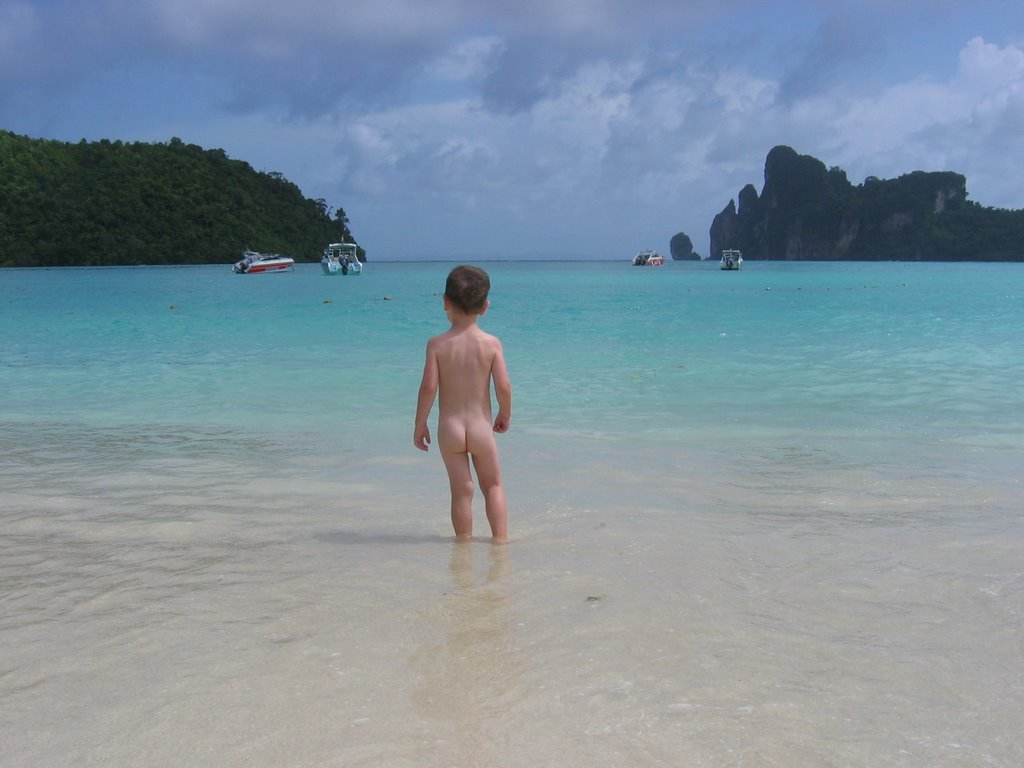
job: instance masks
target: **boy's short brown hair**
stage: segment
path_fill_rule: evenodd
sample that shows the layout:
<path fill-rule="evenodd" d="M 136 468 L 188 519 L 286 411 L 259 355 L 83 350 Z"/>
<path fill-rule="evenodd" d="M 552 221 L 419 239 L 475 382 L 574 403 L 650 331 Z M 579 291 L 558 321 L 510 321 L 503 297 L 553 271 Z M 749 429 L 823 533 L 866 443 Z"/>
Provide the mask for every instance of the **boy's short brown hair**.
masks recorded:
<path fill-rule="evenodd" d="M 490 285 L 489 276 L 484 270 L 474 266 L 460 265 L 451 270 L 446 281 L 445 296 L 456 308 L 467 314 L 479 314 L 485 309 L 489 293 Z"/>

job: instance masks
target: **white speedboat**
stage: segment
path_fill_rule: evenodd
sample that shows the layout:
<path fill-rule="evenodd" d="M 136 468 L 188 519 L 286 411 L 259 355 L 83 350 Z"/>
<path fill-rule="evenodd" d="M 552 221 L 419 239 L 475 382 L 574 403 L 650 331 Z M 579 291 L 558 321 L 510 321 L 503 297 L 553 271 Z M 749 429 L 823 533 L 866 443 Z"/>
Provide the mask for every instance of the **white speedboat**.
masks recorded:
<path fill-rule="evenodd" d="M 295 259 L 277 254 L 266 254 L 250 250 L 245 250 L 241 261 L 234 264 L 233 271 L 239 274 L 254 274 L 287 271 L 293 269 Z"/>
<path fill-rule="evenodd" d="M 722 251 L 720 263 L 720 269 L 725 270 L 739 270 L 743 262 L 741 251 L 736 249 L 726 249 Z"/>
<path fill-rule="evenodd" d="M 655 250 L 640 250 L 633 258 L 631 263 L 635 266 L 663 266 L 665 262 L 664 257 L 660 256 Z"/>
<path fill-rule="evenodd" d="M 320 262 L 325 275 L 358 275 L 362 273 L 363 263 L 359 261 L 357 253 L 357 245 L 353 243 L 331 243 L 325 249 Z"/>

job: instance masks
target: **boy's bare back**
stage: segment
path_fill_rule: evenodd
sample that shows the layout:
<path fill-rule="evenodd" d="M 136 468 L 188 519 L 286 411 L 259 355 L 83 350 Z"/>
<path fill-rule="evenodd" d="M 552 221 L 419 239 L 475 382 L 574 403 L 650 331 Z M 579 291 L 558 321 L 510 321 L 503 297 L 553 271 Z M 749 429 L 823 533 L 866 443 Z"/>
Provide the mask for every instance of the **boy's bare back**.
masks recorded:
<path fill-rule="evenodd" d="M 492 407 L 490 393 L 492 373 L 496 366 L 500 369 L 496 378 L 506 377 L 501 345 L 497 338 L 484 332 L 474 324 L 464 329 L 453 329 L 432 339 L 428 344 L 428 355 L 433 354 L 438 369 L 439 391 L 438 445 L 442 453 L 469 453 L 475 456 L 493 451 L 494 439 L 492 429 L 503 433 L 507 428 L 507 422 L 492 423 Z"/>
<path fill-rule="evenodd" d="M 426 451 L 431 440 L 427 419 L 436 397 L 439 401 L 437 440 L 449 477 L 452 495 L 452 520 L 458 537 L 470 537 L 472 532 L 472 500 L 474 485 L 468 462 L 471 456 L 479 486 L 484 495 L 488 518 L 495 540 L 504 541 L 507 537 L 504 492 L 494 433 L 507 432 L 511 417 L 511 387 L 500 340 L 478 328 L 477 320 L 489 307 L 486 297 L 489 284 L 486 273 L 474 267 L 460 267 L 453 270 L 445 296 L 444 307 L 451 329 L 427 342 L 426 358 L 418 399 L 413 441 L 417 448 Z M 463 294 L 473 290 L 458 291 L 458 278 L 467 276 L 477 284 L 473 305 L 465 306 L 467 299 Z M 492 420 L 491 383 L 498 402 L 498 415 Z M 450 288 L 457 298 L 449 298 Z"/>
<path fill-rule="evenodd" d="M 471 453 L 477 463 L 495 452 L 493 432 L 504 433 L 509 427 L 510 407 L 502 407 L 503 397 L 510 389 L 501 343 L 497 338 L 480 330 L 474 319 L 472 323 L 456 324 L 448 331 L 428 340 L 421 394 L 432 398 L 437 395 L 439 408 L 437 441 L 442 453 Z M 418 448 L 425 451 L 430 440 L 429 431 L 422 432 L 418 429 L 414 440 Z M 499 415 L 492 423 L 492 405 L 490 393 L 492 379 L 499 402 Z"/>

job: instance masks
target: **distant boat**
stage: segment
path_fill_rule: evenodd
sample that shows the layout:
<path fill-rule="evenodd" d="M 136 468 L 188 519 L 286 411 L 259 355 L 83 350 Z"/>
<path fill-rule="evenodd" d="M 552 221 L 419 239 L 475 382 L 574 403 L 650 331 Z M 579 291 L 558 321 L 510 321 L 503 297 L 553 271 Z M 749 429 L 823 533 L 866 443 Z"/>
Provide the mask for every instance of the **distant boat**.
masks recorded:
<path fill-rule="evenodd" d="M 325 275 L 358 275 L 362 273 L 363 264 L 359 261 L 357 253 L 358 246 L 354 243 L 331 243 L 325 249 L 320 262 Z"/>
<path fill-rule="evenodd" d="M 739 270 L 743 262 L 741 251 L 736 249 L 726 249 L 722 251 L 720 263 L 720 269 L 725 270 Z"/>
<path fill-rule="evenodd" d="M 641 250 L 632 258 L 632 265 L 637 266 L 663 266 L 665 262 L 664 257 L 658 255 L 655 250 Z"/>
<path fill-rule="evenodd" d="M 295 259 L 277 254 L 266 254 L 250 250 L 245 250 L 241 261 L 234 264 L 233 271 L 239 274 L 255 274 L 287 271 L 293 269 Z"/>

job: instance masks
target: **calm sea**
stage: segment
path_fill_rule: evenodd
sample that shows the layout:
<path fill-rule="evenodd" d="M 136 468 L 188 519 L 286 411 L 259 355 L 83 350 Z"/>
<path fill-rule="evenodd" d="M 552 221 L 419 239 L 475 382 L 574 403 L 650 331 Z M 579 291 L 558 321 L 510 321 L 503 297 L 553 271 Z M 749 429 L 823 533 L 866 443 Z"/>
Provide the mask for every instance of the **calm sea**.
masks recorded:
<path fill-rule="evenodd" d="M 0 721 L 5 765 L 216 766 L 1007 766 L 1024 765 L 1024 488 L 1024 264 L 746 263 L 739 273 L 690 262 L 643 269 L 624 263 L 486 262 L 494 287 L 482 327 L 502 337 L 514 388 L 513 429 L 500 437 L 513 544 L 453 543 L 441 459 L 411 447 L 412 419 L 426 338 L 446 328 L 440 297 L 450 263 L 370 263 L 360 277 L 326 277 L 312 264 L 281 275 L 234 275 L 228 267 L 0 270 Z"/>

